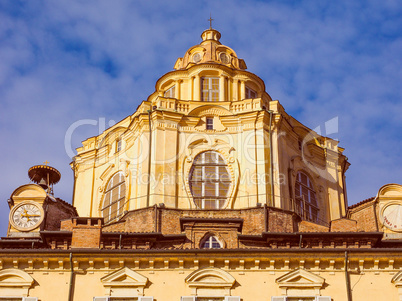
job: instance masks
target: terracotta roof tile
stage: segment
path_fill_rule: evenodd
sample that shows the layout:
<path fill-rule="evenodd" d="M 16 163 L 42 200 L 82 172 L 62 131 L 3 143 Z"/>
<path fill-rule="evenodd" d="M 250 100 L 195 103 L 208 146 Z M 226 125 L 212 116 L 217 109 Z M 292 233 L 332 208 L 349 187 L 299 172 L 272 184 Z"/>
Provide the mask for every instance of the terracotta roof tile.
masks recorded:
<path fill-rule="evenodd" d="M 369 202 L 375 199 L 375 197 L 371 197 L 371 198 L 366 199 L 360 202 L 355 204 L 348 207 L 348 209 L 352 209 L 357 207 L 361 205 Z"/>

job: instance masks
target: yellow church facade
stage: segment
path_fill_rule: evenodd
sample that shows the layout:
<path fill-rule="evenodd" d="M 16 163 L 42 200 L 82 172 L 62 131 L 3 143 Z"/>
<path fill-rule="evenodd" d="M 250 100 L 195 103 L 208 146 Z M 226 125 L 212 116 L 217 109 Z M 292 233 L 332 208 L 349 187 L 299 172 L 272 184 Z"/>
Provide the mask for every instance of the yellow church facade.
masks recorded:
<path fill-rule="evenodd" d="M 175 63 L 174 70 L 164 75 L 156 82 L 155 91 L 134 112 L 99 135 L 84 140 L 71 164 L 74 174 L 74 188 L 72 205 L 56 197 L 52 187 L 60 180 L 60 172 L 47 165 L 33 166 L 28 173 L 32 183 L 14 189 L 9 199 L 10 219 L 7 237 L 0 239 L 0 300 L 49 301 L 56 300 L 141 301 L 315 301 L 402 300 L 402 185 L 389 183 L 380 188 L 376 196 L 349 207 L 344 176 L 350 165 L 338 142 L 306 127 L 288 114 L 277 100 L 271 100 L 264 83 L 257 75 L 247 71 L 246 61 L 237 57 L 236 51 L 220 43 L 221 34 L 211 27 L 201 34 L 201 43 L 189 49 Z"/>

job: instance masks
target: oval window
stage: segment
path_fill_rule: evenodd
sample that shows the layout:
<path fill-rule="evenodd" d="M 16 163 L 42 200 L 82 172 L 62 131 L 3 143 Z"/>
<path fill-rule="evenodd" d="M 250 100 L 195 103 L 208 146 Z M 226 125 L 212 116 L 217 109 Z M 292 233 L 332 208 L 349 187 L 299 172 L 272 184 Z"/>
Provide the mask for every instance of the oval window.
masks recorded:
<path fill-rule="evenodd" d="M 202 58 L 200 53 L 195 53 L 193 56 L 193 62 L 196 63 L 200 62 Z"/>
<path fill-rule="evenodd" d="M 229 59 L 228 55 L 224 53 L 220 53 L 219 58 L 220 56 L 220 59 L 223 64 L 227 64 L 229 63 Z"/>

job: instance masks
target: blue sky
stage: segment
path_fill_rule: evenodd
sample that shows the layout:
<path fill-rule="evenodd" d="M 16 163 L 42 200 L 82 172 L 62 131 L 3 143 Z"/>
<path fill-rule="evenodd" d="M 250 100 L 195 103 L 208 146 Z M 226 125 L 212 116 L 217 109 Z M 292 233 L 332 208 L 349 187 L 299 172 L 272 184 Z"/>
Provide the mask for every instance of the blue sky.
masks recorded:
<path fill-rule="evenodd" d="M 201 32 L 209 26 L 208 19 L 211 12 L 214 19 L 213 26 L 222 33 L 221 43 L 233 48 L 246 62 L 249 70 L 265 80 L 267 92 L 284 106 L 287 112 L 309 127 L 314 128 L 335 117 L 339 117 L 339 131 L 334 137 L 339 139 L 351 164 L 347 176 L 349 203 L 353 204 L 376 194 L 381 185 L 402 182 L 402 161 L 400 155 L 402 148 L 402 5 L 398 0 L 326 1 L 172 1 L 86 0 L 28 1 L 0 0 L 0 124 L 2 180 L 0 184 L 0 235 L 5 235 L 9 211 L 6 202 L 15 188 L 29 182 L 27 171 L 31 166 L 47 161 L 62 172 L 61 182 L 55 186 L 55 195 L 71 203 L 73 178 L 64 144 L 65 133 L 71 124 L 82 119 L 98 120 L 102 117 L 108 125 L 133 113 L 141 101 L 153 92 L 156 80 L 165 73 L 171 71 L 177 58 L 182 57 L 188 48 L 199 43 Z M 87 125 L 74 132 L 73 147 L 78 147 L 83 139 L 98 134 L 98 127 Z"/>

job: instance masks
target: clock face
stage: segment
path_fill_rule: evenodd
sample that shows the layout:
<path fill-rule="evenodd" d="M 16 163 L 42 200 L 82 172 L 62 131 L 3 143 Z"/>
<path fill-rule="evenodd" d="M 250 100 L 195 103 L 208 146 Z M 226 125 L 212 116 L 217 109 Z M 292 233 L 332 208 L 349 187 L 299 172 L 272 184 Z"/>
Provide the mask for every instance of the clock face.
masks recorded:
<path fill-rule="evenodd" d="M 388 228 L 394 231 L 402 231 L 402 204 L 391 204 L 387 206 L 386 206 L 383 211 L 383 224 Z"/>
<path fill-rule="evenodd" d="M 14 207 L 10 213 L 10 221 L 13 226 L 17 229 L 23 231 L 28 231 L 34 229 L 39 226 L 43 219 L 43 209 L 36 204 L 32 202 L 26 202 L 18 205 Z"/>

